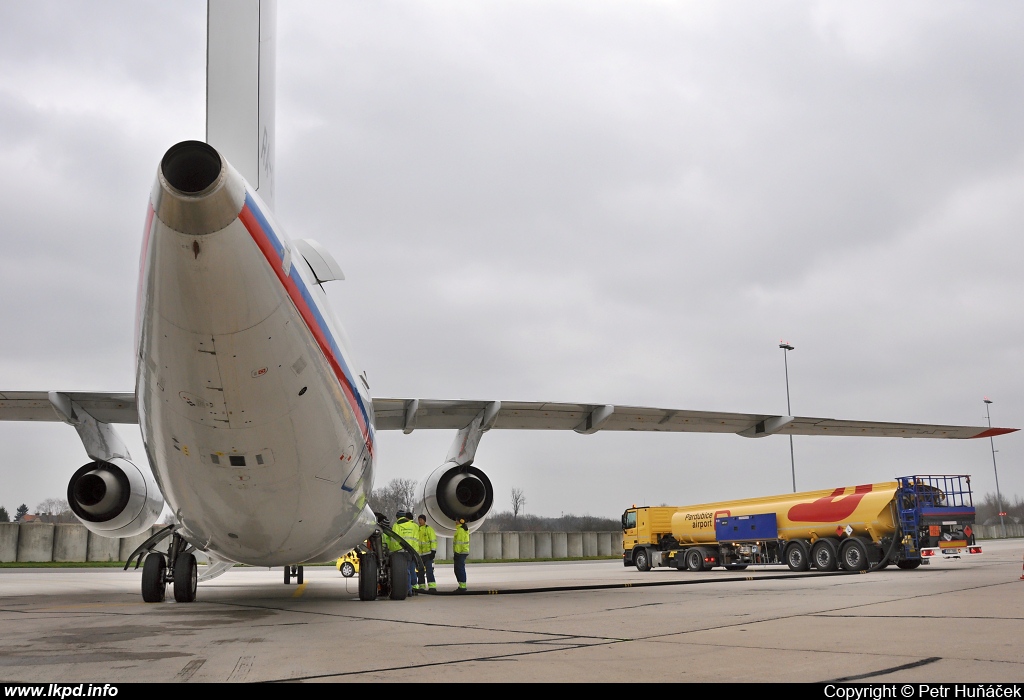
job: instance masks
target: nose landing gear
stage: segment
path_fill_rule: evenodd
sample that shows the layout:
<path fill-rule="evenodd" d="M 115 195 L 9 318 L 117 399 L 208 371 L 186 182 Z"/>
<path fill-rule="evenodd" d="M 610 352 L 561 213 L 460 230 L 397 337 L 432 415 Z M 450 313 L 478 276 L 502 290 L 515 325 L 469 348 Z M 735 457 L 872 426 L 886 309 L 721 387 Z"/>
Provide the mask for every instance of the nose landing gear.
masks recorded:
<path fill-rule="evenodd" d="M 304 576 L 303 566 L 299 565 L 284 566 L 284 584 L 289 585 L 294 577 L 298 585 L 303 584 Z"/>

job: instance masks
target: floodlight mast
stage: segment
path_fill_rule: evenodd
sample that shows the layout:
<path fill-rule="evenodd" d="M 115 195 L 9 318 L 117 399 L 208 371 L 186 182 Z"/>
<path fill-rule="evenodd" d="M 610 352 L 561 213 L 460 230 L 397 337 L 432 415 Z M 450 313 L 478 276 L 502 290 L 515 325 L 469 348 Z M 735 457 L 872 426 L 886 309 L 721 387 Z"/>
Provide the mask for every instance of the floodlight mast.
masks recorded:
<path fill-rule="evenodd" d="M 787 398 L 787 416 L 792 416 L 790 401 L 790 393 L 788 375 L 788 352 L 793 350 L 794 346 L 785 341 L 780 341 L 779 348 L 784 350 L 784 360 Z M 791 458 L 791 471 L 793 492 L 796 493 L 795 468 L 795 464 L 793 444 L 793 436 L 789 434 L 789 439 Z"/>
<path fill-rule="evenodd" d="M 990 435 L 990 442 L 997 495 L 997 501 L 998 511 L 1002 533 L 1004 540 L 1007 536 L 1004 518 L 1005 514 L 999 485 L 994 444 L 994 438 Z M 994 402 L 986 397 L 983 400 L 986 406 L 986 416 L 989 428 L 991 429 L 991 422 L 989 406 Z"/>

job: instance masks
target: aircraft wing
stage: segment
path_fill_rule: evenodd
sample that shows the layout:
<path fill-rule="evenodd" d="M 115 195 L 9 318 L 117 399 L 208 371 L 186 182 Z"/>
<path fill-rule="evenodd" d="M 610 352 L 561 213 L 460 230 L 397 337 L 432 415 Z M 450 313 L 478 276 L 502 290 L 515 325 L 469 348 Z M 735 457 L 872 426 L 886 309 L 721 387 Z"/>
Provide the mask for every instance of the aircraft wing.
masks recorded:
<path fill-rule="evenodd" d="M 481 413 L 485 414 L 484 429 L 542 430 L 572 430 L 586 434 L 604 430 L 623 431 L 733 433 L 748 437 L 761 437 L 773 434 L 965 439 L 989 437 L 1014 432 L 1019 429 L 846 420 L 810 417 L 684 410 L 646 407 L 545 402 L 494 401 L 374 398 L 375 427 L 379 430 L 450 429 L 459 430 L 467 426 Z M 130 392 L 60 392 L 101 422 L 133 424 L 138 422 L 135 394 Z M 0 392 L 0 420 L 21 421 L 62 421 L 45 391 Z"/>
<path fill-rule="evenodd" d="M 135 393 L 131 392 L 92 392 L 70 391 L 51 392 L 45 391 L 0 391 L 0 420 L 17 421 L 64 421 L 50 401 L 50 393 L 64 395 L 99 421 L 105 423 L 138 424 L 138 418 Z"/>
<path fill-rule="evenodd" d="M 374 398 L 375 427 L 379 430 L 461 429 L 483 413 L 483 429 L 544 430 L 572 430 L 586 434 L 600 431 L 639 431 L 733 433 L 748 437 L 760 437 L 773 434 L 966 439 L 993 436 L 1013 432 L 1017 429 L 843 420 L 824 418 L 684 410 L 644 407 L 544 402 L 491 401 Z"/>

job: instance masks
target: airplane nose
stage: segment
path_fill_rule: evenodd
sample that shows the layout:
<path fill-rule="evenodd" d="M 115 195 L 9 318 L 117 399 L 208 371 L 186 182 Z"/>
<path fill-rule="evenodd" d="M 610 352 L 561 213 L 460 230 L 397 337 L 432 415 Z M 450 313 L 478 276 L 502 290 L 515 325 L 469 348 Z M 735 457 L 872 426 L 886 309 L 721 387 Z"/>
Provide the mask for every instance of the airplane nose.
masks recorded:
<path fill-rule="evenodd" d="M 222 161 L 216 150 L 207 144 L 196 141 L 184 141 L 171 147 L 164 156 L 161 162 L 161 170 L 168 184 L 182 194 L 197 195 L 201 193 L 217 181 L 222 168 Z"/>
<path fill-rule="evenodd" d="M 171 147 L 161 161 L 152 196 L 152 203 L 156 215 L 165 225 L 179 232 L 191 235 L 203 235 L 222 230 L 237 218 L 245 202 L 246 190 L 244 179 L 211 145 L 197 141 L 183 141 Z"/>

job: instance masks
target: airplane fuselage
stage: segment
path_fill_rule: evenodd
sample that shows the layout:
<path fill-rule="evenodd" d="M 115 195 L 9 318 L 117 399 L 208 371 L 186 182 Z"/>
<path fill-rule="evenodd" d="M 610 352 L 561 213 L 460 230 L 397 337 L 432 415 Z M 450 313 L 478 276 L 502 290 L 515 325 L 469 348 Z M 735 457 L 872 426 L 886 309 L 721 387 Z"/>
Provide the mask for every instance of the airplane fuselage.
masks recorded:
<path fill-rule="evenodd" d="M 329 559 L 351 548 L 370 534 L 374 523 L 365 502 L 373 483 L 375 452 L 372 405 L 364 378 L 353 371 L 340 328 L 307 264 L 242 177 L 225 163 L 217 181 L 198 192 L 174 187 L 160 170 L 148 213 L 140 273 L 137 331 L 137 401 L 143 439 L 157 482 L 189 541 L 221 558 L 242 563 L 269 566 Z"/>

